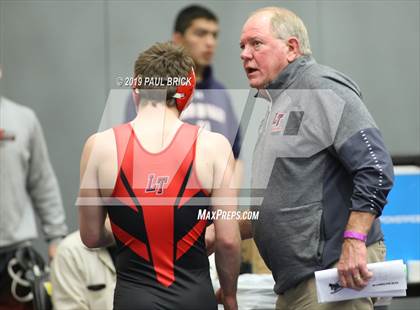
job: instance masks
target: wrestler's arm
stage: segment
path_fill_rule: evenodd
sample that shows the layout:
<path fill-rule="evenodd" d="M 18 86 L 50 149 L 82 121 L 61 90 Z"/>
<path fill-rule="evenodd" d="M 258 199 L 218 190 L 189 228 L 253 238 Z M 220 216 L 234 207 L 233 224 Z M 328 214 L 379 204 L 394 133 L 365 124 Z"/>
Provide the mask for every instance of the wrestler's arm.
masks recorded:
<path fill-rule="evenodd" d="M 242 219 L 240 221 L 239 219 L 239 224 L 241 239 L 244 240 L 248 239 L 253 238 L 252 227 L 252 225 L 250 220 Z"/>
<path fill-rule="evenodd" d="M 218 218 L 214 220 L 215 238 L 215 259 L 221 287 L 223 294 L 223 302 L 226 309 L 234 309 L 237 307 L 236 300 L 237 282 L 240 266 L 240 234 L 237 219 L 228 219 Z M 223 136 L 217 136 L 215 140 L 216 147 L 214 153 L 212 203 L 212 207 L 214 211 L 220 210 L 234 213 L 237 209 L 237 200 L 236 196 L 237 190 L 231 186 L 232 177 L 234 173 L 235 163 L 229 142 Z"/>
<path fill-rule="evenodd" d="M 210 255 L 214 253 L 215 249 L 214 250 L 215 238 L 215 233 L 214 224 L 211 224 L 206 228 L 205 239 L 207 254 Z M 239 219 L 238 222 L 240 234 L 241 239 L 244 240 L 253 238 L 252 225 L 250 220 L 244 219 Z"/>
<path fill-rule="evenodd" d="M 100 141 L 99 134 L 91 136 L 87 141 L 82 152 L 80 167 L 80 187 L 78 200 L 80 232 L 81 238 L 84 244 L 90 248 L 104 247 L 114 243 L 114 239 L 111 230 L 105 226 L 106 210 L 102 203 L 97 176 L 97 171 L 99 159 Z"/>

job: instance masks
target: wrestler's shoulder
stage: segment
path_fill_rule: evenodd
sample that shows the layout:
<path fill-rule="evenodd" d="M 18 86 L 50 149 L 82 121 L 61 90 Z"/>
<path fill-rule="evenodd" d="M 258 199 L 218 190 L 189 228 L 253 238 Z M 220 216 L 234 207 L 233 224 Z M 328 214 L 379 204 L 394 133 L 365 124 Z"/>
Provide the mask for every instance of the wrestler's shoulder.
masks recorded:
<path fill-rule="evenodd" d="M 231 149 L 230 143 L 224 135 L 204 129 L 200 129 L 198 139 L 198 144 L 202 147 L 209 150 L 209 151 L 213 151 L 217 153 L 224 152 L 229 152 Z"/>
<path fill-rule="evenodd" d="M 107 130 L 99 132 L 93 134 L 88 137 L 85 143 L 85 147 L 89 149 L 90 148 L 96 148 L 98 147 L 103 148 L 112 147 L 116 144 L 115 143 L 114 133 L 112 129 L 107 129 Z"/>

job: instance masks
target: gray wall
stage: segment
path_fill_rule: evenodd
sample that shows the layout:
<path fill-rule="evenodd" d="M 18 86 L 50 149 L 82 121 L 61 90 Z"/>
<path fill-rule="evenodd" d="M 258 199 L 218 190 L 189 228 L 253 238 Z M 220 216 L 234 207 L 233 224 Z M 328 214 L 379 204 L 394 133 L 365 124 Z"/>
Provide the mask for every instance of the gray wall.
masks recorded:
<path fill-rule="evenodd" d="M 74 203 L 78 187 L 78 167 L 81 150 L 85 139 L 98 129 L 110 90 L 116 87 L 115 79 L 119 76 L 130 76 L 133 62 L 138 53 L 155 42 L 170 39 L 174 16 L 178 10 L 192 1 L 0 1 L 0 61 L 4 66 L 3 95 L 36 110 L 44 129 L 52 162 L 60 183 L 70 228 L 75 229 L 77 225 Z M 220 16 L 221 31 L 219 47 L 214 66 L 217 76 L 228 88 L 241 89 L 246 99 L 248 84 L 241 68 L 238 43 L 242 24 L 252 10 L 267 5 L 280 5 L 293 10 L 302 17 L 308 28 L 314 55 L 319 62 L 335 67 L 349 75 L 358 82 L 363 91 L 366 103 L 382 131 L 389 148 L 394 155 L 409 155 L 420 154 L 419 45 L 419 1 L 248 1 L 195 1 L 204 3 Z M 241 102 L 235 101 L 235 107 L 239 115 L 242 108 Z"/>

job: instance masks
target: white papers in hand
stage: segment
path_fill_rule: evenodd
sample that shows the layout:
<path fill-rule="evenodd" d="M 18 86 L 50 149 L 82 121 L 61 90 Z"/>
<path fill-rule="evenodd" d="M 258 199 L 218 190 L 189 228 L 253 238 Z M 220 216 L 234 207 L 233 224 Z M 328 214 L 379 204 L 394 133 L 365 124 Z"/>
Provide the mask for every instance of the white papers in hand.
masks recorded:
<path fill-rule="evenodd" d="M 315 272 L 315 276 L 318 299 L 318 303 L 323 303 L 344 300 L 354 299 L 366 297 L 387 297 L 406 296 L 407 283 L 406 278 L 406 267 L 402 260 L 391 261 L 368 264 L 368 269 L 373 273 L 373 277 L 369 281 L 367 286 L 363 289 L 359 291 L 347 288 L 344 288 L 340 286 L 337 268 L 319 271 Z"/>

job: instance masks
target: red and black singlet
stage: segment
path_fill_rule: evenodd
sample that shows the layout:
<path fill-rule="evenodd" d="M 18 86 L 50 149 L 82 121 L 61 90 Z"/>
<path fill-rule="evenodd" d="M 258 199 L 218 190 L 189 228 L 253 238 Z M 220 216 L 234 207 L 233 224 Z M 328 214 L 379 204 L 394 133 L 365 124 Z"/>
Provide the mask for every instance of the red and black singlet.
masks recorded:
<path fill-rule="evenodd" d="M 116 264 L 117 274 L 117 282 L 114 299 L 114 309 L 217 309 L 215 298 L 209 275 L 209 265 L 205 247 L 204 236 L 207 221 L 198 219 L 199 210 L 207 210 L 209 206 L 209 195 L 200 185 L 194 167 L 196 141 L 199 127 L 187 124 L 182 124 L 169 145 L 163 150 L 157 153 L 151 153 L 143 148 L 130 123 L 114 128 L 117 148 L 119 170 L 112 196 L 114 202 L 107 209 L 118 248 Z"/>

